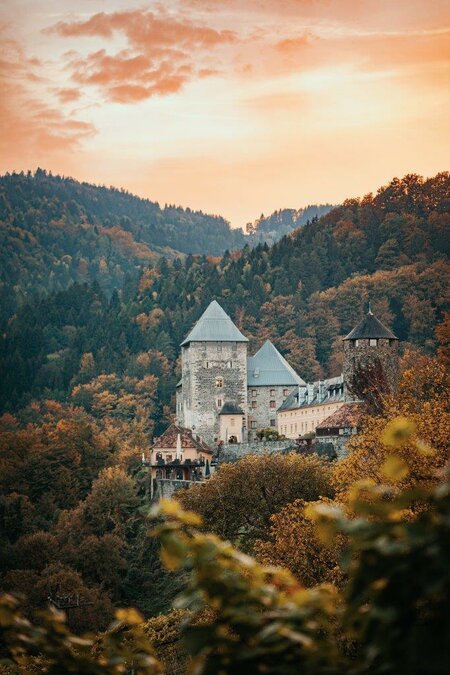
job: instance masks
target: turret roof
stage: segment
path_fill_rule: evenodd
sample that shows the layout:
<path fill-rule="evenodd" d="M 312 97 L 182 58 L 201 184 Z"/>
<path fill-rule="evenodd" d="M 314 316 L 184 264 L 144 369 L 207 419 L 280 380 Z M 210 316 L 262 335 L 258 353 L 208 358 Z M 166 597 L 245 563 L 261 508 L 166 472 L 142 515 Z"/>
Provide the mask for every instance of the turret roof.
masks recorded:
<path fill-rule="evenodd" d="M 247 382 L 248 386 L 275 386 L 279 385 L 284 386 L 302 385 L 306 384 L 268 339 L 255 355 L 247 359 Z"/>
<path fill-rule="evenodd" d="M 181 346 L 189 344 L 191 342 L 248 342 L 248 340 L 239 330 L 220 305 L 214 299 L 210 304 L 187 336 L 181 344 Z"/>
<path fill-rule="evenodd" d="M 389 329 L 376 318 L 370 310 L 356 327 L 344 338 L 344 340 L 365 339 L 398 339 L 390 329 Z"/>

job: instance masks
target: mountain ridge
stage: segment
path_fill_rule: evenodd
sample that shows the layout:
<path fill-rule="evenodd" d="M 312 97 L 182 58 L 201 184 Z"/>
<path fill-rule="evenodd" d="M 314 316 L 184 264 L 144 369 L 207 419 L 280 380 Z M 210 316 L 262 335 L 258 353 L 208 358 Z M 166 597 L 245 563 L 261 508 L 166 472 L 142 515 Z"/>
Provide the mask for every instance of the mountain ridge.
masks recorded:
<path fill-rule="evenodd" d="M 98 281 L 108 293 L 122 286 L 127 276 L 139 274 L 146 265 L 153 264 L 162 256 L 172 259 L 192 254 L 220 256 L 227 250 L 238 250 L 266 239 L 270 242 L 280 238 L 284 231 L 266 233 L 262 230 L 252 237 L 233 227 L 222 217 L 167 204 L 162 209 L 158 202 L 136 196 L 123 189 L 81 182 L 69 177 L 55 176 L 41 169 L 34 172 L 5 174 L 0 180 L 0 326 L 27 300 L 66 288 L 72 283 Z"/>

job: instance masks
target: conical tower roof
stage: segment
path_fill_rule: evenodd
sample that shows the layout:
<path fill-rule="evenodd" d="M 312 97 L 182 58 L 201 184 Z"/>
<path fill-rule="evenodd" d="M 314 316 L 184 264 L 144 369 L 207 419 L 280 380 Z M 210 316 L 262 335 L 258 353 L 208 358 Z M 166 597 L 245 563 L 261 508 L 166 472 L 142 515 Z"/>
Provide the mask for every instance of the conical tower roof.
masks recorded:
<path fill-rule="evenodd" d="M 249 358 L 247 362 L 248 386 L 271 386 L 284 385 L 288 386 L 297 385 L 305 385 L 304 380 L 300 377 L 268 339 L 254 356 Z"/>
<path fill-rule="evenodd" d="M 192 342 L 248 342 L 248 339 L 242 334 L 219 304 L 214 299 L 210 304 L 180 346 L 186 345 Z"/>
<path fill-rule="evenodd" d="M 394 335 L 392 331 L 382 324 L 380 320 L 375 317 L 373 313 L 370 310 L 361 321 L 343 340 L 368 339 L 391 339 L 398 340 L 398 338 Z"/>

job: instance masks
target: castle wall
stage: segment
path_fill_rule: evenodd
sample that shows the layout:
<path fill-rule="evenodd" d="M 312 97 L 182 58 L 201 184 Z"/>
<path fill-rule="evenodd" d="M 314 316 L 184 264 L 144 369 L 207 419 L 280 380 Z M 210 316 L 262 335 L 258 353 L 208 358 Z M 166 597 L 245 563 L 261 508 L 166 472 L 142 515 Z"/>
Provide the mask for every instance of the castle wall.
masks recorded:
<path fill-rule="evenodd" d="M 180 423 L 182 418 L 184 426 L 192 430 L 209 444 L 213 446 L 219 437 L 220 430 L 218 413 L 223 404 L 227 401 L 232 401 L 247 411 L 247 343 L 235 342 L 193 342 L 182 348 L 182 410 L 179 415 Z"/>
<path fill-rule="evenodd" d="M 258 386 L 248 387 L 248 422 L 249 426 L 248 435 L 248 440 L 255 440 L 257 430 L 265 428 L 272 428 L 277 431 L 277 410 L 282 404 L 289 394 L 297 388 L 297 384 L 290 386 Z M 271 402 L 275 403 L 271 407 Z"/>

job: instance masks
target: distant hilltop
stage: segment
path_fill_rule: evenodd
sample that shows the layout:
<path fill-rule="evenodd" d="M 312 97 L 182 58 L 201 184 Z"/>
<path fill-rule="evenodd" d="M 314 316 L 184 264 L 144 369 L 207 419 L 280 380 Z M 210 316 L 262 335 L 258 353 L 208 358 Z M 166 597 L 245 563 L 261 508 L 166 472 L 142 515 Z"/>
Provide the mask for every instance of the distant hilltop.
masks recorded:
<path fill-rule="evenodd" d="M 307 222 L 325 215 L 331 211 L 337 205 L 325 204 L 309 205 L 303 208 L 297 209 L 281 209 L 274 212 L 266 218 L 262 213 L 260 218 L 255 221 L 246 225 L 246 232 L 251 238 L 254 245 L 260 243 L 266 243 L 270 245 L 277 242 L 281 237 L 306 224 Z"/>

